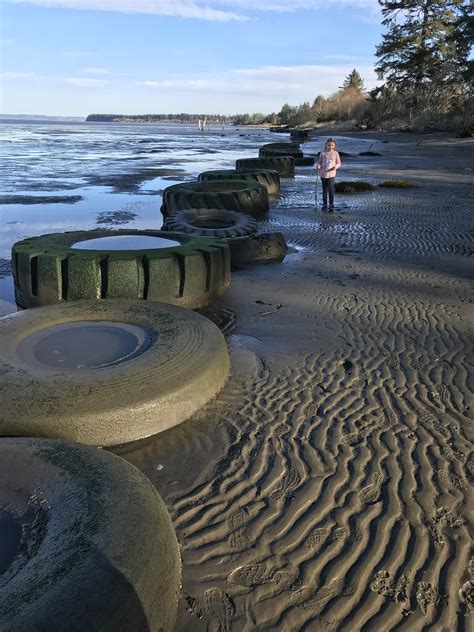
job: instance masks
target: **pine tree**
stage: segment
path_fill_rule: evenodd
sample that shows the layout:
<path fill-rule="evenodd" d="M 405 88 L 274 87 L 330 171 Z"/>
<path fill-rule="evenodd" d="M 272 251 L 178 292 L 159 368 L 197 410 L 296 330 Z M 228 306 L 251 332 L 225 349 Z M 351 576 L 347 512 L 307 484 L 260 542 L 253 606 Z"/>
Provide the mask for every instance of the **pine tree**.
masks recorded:
<path fill-rule="evenodd" d="M 340 90 L 346 90 L 351 89 L 356 91 L 362 94 L 365 90 L 365 86 L 362 78 L 358 71 L 354 68 L 350 74 L 346 77 L 342 86 Z"/>
<path fill-rule="evenodd" d="M 382 42 L 376 49 L 378 59 L 376 70 L 380 78 L 384 78 L 390 87 L 410 95 L 412 108 L 416 109 L 428 95 L 432 96 L 445 87 L 446 82 L 451 83 L 456 80 L 456 71 L 457 51 L 453 37 L 456 25 L 463 8 L 467 3 L 463 0 L 379 0 L 383 17 L 382 23 L 387 29 Z"/>

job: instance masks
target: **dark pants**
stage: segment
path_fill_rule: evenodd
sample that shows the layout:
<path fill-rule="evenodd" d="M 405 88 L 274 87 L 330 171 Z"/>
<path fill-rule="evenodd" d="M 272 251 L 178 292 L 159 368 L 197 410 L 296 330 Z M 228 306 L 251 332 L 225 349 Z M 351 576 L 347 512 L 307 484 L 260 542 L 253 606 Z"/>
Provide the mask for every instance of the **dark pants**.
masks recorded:
<path fill-rule="evenodd" d="M 334 204 L 335 179 L 334 176 L 329 178 L 321 178 L 322 186 L 322 190 L 323 204 L 327 206 L 327 195 L 329 190 L 329 204 L 332 205 Z"/>

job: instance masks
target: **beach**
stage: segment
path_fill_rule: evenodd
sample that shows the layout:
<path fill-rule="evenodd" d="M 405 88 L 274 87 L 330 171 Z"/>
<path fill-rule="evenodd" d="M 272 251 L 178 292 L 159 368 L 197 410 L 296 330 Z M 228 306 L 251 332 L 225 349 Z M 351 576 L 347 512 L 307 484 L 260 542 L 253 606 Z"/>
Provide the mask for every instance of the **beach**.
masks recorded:
<path fill-rule="evenodd" d="M 321 212 L 321 186 L 312 167 L 298 168 L 295 179 L 282 179 L 281 197 L 271 200 L 269 215 L 258 231 L 283 231 L 290 250 L 282 263 L 245 266 L 233 273 L 231 288 L 200 312 L 216 323 L 226 336 L 232 366 L 230 378 L 218 396 L 188 421 L 149 440 L 114 450 L 145 473 L 163 498 L 173 520 L 181 550 L 183 577 L 176 630 L 199 632 L 302 631 L 387 632 L 391 630 L 447 632 L 469 630 L 472 624 L 474 568 L 472 525 L 474 463 L 472 437 L 472 351 L 473 141 L 446 134 L 420 135 L 368 132 L 338 136 L 338 149 L 346 152 L 337 180 L 362 180 L 375 186 L 371 191 L 337 195 L 334 213 Z M 169 183 L 161 179 L 148 189 L 146 203 L 129 196 L 117 210 L 133 213 L 109 224 L 124 228 L 158 228 L 160 190 Z M 113 196 L 125 193 L 109 193 L 107 205 L 84 218 L 78 215 L 56 224 L 69 229 L 94 227 L 99 212 L 115 213 Z M 288 137 L 261 131 L 234 149 L 235 155 L 256 155 L 259 144 Z M 206 169 L 189 157 L 189 171 L 160 174 L 172 184 Z M 3 299 L 12 302 L 7 255 L 2 251 L 5 274 Z M 301 145 L 305 154 L 316 154 L 327 136 L 321 136 Z M 25 236 L 26 226 L 9 225 L 8 241 Z M 392 180 L 407 180 L 414 188 L 386 188 L 377 185 Z M 168 157 L 169 162 L 157 159 L 154 169 L 185 169 Z M 227 155 L 216 166 L 206 168 L 229 168 L 234 156 Z M 42 222 L 35 223 L 34 234 L 49 231 Z"/>

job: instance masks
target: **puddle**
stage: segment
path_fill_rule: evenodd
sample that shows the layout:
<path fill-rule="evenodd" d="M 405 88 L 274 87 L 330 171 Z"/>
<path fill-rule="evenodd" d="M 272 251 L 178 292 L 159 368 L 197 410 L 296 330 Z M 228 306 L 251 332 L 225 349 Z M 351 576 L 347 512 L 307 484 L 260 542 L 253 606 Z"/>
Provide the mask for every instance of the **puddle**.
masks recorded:
<path fill-rule="evenodd" d="M 64 371 L 84 371 L 114 366 L 129 360 L 145 351 L 149 344 L 149 338 L 147 332 L 139 327 L 123 323 L 103 321 L 77 321 L 48 327 L 34 333 L 21 340 L 17 348 L 17 353 L 24 362 L 45 368 L 60 369 Z"/>
<path fill-rule="evenodd" d="M 149 236 L 145 235 L 119 235 L 86 240 L 72 244 L 71 248 L 85 250 L 112 250 L 114 251 L 129 250 L 163 249 L 179 246 L 182 244 L 170 238 Z"/>

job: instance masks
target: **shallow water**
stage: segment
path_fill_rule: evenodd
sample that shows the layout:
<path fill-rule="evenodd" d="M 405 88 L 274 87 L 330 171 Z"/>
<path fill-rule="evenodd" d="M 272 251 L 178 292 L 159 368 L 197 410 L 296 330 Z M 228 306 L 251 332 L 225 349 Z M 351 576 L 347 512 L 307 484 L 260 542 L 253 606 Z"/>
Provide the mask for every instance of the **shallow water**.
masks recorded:
<path fill-rule="evenodd" d="M 148 334 L 142 328 L 124 323 L 101 321 L 78 321 L 51 326 L 36 332 L 22 339 L 18 345 L 17 350 L 19 357 L 29 364 L 34 364 L 64 371 L 85 371 L 113 366 L 129 360 L 145 350 L 149 344 Z"/>
<path fill-rule="evenodd" d="M 170 238 L 149 236 L 145 235 L 119 235 L 79 241 L 71 245 L 71 248 L 89 250 L 115 250 L 120 251 L 124 250 L 153 249 L 162 249 L 180 246 L 180 242 Z"/>
<path fill-rule="evenodd" d="M 10 513 L 0 508 L 0 576 L 9 568 L 19 551 L 22 534 L 22 521 Z"/>
<path fill-rule="evenodd" d="M 268 130 L 230 127 L 199 133 L 194 126 L 81 123 L 21 124 L 6 123 L 0 126 L 0 149 L 5 163 L 0 180 L 0 195 L 16 196 L 0 206 L 0 298 L 14 302 L 13 285 L 9 265 L 12 245 L 18 240 L 47 233 L 104 228 L 160 229 L 163 223 L 160 211 L 163 189 L 179 182 L 193 180 L 203 171 L 234 168 L 236 159 L 256 156 L 261 145 L 275 140 L 288 141 L 288 134 L 271 134 Z M 340 139 L 347 153 L 356 153 L 373 145 L 372 139 Z M 305 153 L 315 152 L 323 146 L 322 141 L 303 146 Z M 83 199 L 72 202 L 64 202 L 64 197 L 77 196 Z M 62 201 L 49 200 L 46 204 L 40 199 L 47 195 Z"/>

